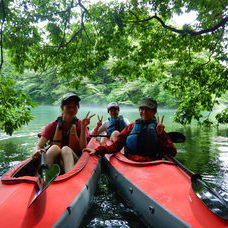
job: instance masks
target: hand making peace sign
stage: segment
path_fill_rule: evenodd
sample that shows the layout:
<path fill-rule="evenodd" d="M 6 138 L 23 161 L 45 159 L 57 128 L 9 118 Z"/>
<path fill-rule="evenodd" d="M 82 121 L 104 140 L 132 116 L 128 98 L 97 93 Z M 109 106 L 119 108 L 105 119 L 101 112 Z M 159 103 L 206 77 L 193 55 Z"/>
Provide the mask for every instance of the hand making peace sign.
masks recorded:
<path fill-rule="evenodd" d="M 164 117 L 164 115 L 163 115 L 160 122 L 159 117 L 157 117 L 157 125 L 156 130 L 158 135 L 160 135 L 164 133 L 164 129 L 165 127 L 163 123 Z"/>
<path fill-rule="evenodd" d="M 100 118 L 98 114 L 98 121 L 96 127 L 97 128 L 99 128 L 102 124 L 103 116 L 101 116 Z"/>
<path fill-rule="evenodd" d="M 82 121 L 82 127 L 87 127 L 90 123 L 90 119 L 97 114 L 93 114 L 89 116 L 90 112 L 88 112 L 86 116 Z"/>

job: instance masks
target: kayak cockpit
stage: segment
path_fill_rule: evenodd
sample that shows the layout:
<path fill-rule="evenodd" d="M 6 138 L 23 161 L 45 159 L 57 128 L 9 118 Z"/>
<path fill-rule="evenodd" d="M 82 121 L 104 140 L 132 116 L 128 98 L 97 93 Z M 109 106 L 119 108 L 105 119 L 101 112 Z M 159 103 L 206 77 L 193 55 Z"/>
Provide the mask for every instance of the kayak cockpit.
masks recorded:
<path fill-rule="evenodd" d="M 28 159 L 22 162 L 18 165 L 3 175 L 1 179 L 2 183 L 7 184 L 11 184 L 23 182 L 33 182 L 31 183 L 37 182 L 38 178 L 38 171 L 40 167 L 40 159 L 36 159 L 28 158 Z M 53 182 L 64 181 L 76 175 L 84 169 L 86 165 L 89 161 L 90 157 L 89 153 L 83 153 L 79 159 L 76 163 L 73 169 L 68 172 L 64 174 L 59 175 Z"/>
<path fill-rule="evenodd" d="M 24 176 L 35 176 L 37 175 L 37 171 L 39 167 L 40 163 L 40 159 L 31 159 L 32 160 L 28 161 L 29 162 L 23 165 L 25 166 L 19 167 L 21 168 L 14 171 L 16 172 L 12 173 L 12 177 L 16 177 L 16 178 Z"/>

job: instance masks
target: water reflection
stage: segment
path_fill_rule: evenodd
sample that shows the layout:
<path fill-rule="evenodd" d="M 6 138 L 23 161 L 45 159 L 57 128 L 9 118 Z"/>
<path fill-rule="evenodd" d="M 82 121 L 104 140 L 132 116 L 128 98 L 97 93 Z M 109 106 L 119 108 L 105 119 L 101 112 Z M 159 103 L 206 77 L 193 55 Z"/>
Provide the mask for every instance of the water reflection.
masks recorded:
<path fill-rule="evenodd" d="M 20 144 L 16 144 L 14 141 L 8 140 L 7 142 L 7 140 L 3 143 L 1 143 L 0 152 L 1 156 L 0 157 L 0 176 L 8 170 L 17 164 L 21 161 L 25 160 L 27 155 L 26 154 L 22 146 L 21 148 Z"/>
<path fill-rule="evenodd" d="M 140 221 L 139 221 L 138 217 L 133 210 L 127 207 L 115 192 L 113 192 L 112 188 L 113 187 L 109 186 L 108 177 L 104 174 L 102 174 L 99 182 L 99 186 L 96 192 L 92 207 L 90 208 L 84 221 L 81 227 L 93 228 L 102 227 L 119 227 L 123 228 L 134 227 L 139 227 L 143 228 L 146 226 Z"/>
<path fill-rule="evenodd" d="M 186 135 L 186 142 L 181 145 L 180 146 L 185 153 L 182 153 L 178 154 L 178 158 L 184 163 L 192 170 L 201 174 L 207 172 L 208 172 L 208 162 L 212 162 L 212 167 L 214 162 L 216 154 L 212 153 L 210 153 L 211 146 L 210 135 L 205 130 L 202 135 L 201 129 L 197 128 L 192 130 L 189 126 L 188 128 L 184 128 L 183 134 Z"/>

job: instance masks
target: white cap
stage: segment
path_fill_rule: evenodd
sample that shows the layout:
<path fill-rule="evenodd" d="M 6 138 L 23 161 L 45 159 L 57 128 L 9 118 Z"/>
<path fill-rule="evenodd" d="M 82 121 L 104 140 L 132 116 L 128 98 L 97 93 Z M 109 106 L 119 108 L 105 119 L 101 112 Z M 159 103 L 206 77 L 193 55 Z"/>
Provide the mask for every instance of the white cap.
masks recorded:
<path fill-rule="evenodd" d="M 113 107 L 118 108 L 119 110 L 119 106 L 117 102 L 112 102 L 108 104 L 107 108 L 108 110 Z"/>

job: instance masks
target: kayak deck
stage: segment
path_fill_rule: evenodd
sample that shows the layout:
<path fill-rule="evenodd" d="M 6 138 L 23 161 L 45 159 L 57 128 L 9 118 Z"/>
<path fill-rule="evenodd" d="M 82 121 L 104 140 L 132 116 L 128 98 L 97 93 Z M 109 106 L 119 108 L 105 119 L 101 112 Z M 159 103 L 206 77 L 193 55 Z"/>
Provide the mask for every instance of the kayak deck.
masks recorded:
<path fill-rule="evenodd" d="M 79 160 L 71 171 L 63 175 L 58 176 L 53 182 L 29 208 L 28 206 L 37 189 L 35 184 L 39 177 L 29 176 L 21 176 L 15 177 L 14 174 L 20 172 L 19 170 L 23 169 L 23 164 L 29 164 L 30 159 L 23 162 L 3 176 L 0 185 L 0 211 L 3 216 L 0 217 L 0 223 L 2 227 L 78 227 L 80 224 L 92 200 L 96 188 L 100 173 L 100 159 L 96 156 L 91 156 L 87 153 L 83 153 Z M 90 143 L 91 148 L 96 145 L 95 141 Z"/>
<path fill-rule="evenodd" d="M 105 159 L 108 171 L 111 178 L 111 182 L 118 187 L 117 189 L 122 197 L 141 215 L 143 220 L 150 226 L 159 227 L 228 227 L 228 221 L 226 221 L 213 214 L 199 199 L 192 190 L 190 177 L 177 166 L 171 162 L 163 161 L 163 160 L 148 162 L 135 162 L 128 159 L 119 153 L 114 156 L 105 155 Z"/>

